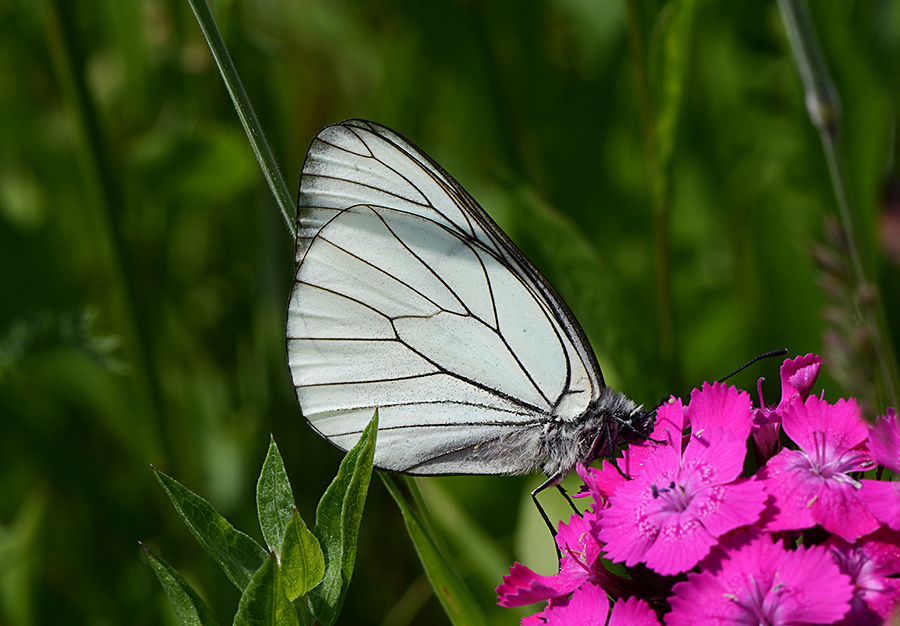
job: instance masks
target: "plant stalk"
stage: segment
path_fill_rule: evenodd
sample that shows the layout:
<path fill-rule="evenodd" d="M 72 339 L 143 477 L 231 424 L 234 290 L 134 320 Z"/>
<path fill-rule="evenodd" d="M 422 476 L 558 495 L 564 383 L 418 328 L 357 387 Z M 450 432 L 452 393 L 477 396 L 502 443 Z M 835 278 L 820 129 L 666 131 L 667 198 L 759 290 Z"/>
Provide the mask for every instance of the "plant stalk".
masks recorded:
<path fill-rule="evenodd" d="M 859 323 L 865 327 L 872 341 L 881 376 L 883 400 L 890 406 L 898 407 L 898 371 L 896 357 L 887 324 L 883 301 L 875 281 L 870 278 L 872 274 L 868 261 L 871 257 L 870 237 L 861 237 L 858 208 L 854 204 L 849 183 L 849 177 L 841 140 L 841 104 L 816 36 L 815 29 L 804 0 L 777 0 L 804 89 L 806 106 L 810 119 L 819 132 L 835 194 L 839 215 L 846 238 L 855 290 L 854 307 Z"/>
<path fill-rule="evenodd" d="M 212 53 L 252 148 L 292 237 L 296 238 L 296 227 L 295 220 L 296 204 L 287 188 L 272 151 L 264 135 L 263 131 L 245 91 L 210 10 L 206 0 L 188 0 Z"/>

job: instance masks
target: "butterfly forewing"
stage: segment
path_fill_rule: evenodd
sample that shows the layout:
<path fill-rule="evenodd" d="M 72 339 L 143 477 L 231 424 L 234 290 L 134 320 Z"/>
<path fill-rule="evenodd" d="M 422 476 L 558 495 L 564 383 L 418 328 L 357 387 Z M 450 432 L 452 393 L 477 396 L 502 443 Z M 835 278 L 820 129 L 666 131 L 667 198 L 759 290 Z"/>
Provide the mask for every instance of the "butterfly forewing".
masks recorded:
<path fill-rule="evenodd" d="M 425 474 L 458 473 L 504 474 L 533 470 L 529 455 L 506 454 L 505 446 L 532 444 L 550 419 L 576 420 L 599 394 L 603 384 L 590 347 L 559 297 L 485 213 L 451 177 L 407 141 L 387 129 L 370 122 L 353 120 L 325 128 L 312 143 L 301 181 L 297 269 L 288 312 L 288 359 L 301 410 L 314 429 L 343 450 L 353 446 L 377 407 L 380 416 L 375 465 L 385 469 Z"/>
<path fill-rule="evenodd" d="M 327 127 L 313 140 L 304 165 L 299 201 L 300 239 L 297 252 L 302 255 L 313 236 L 336 211 L 356 205 L 384 206 L 415 214 L 423 214 L 436 221 L 468 235 L 481 238 L 487 244 L 489 240 L 456 199 L 461 187 L 451 179 L 438 172 L 424 155 L 398 135 L 383 127 L 358 119 Z"/>

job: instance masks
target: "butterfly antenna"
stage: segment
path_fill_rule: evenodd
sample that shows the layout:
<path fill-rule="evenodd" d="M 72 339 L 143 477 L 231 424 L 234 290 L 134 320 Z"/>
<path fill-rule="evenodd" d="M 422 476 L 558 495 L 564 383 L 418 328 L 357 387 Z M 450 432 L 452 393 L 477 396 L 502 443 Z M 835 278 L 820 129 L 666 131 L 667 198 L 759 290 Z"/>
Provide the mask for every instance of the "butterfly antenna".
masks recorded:
<path fill-rule="evenodd" d="M 789 351 L 785 348 L 770 351 L 762 354 L 755 357 L 745 364 L 723 378 L 716 381 L 720 383 L 724 382 L 733 376 L 760 360 L 767 358 L 785 355 Z"/>
<path fill-rule="evenodd" d="M 785 348 L 774 350 L 758 355 L 743 365 L 726 376 L 716 381 L 719 383 L 725 382 L 730 378 L 760 360 L 767 358 L 785 355 L 789 351 Z M 690 394 L 681 397 L 682 402 L 686 404 L 690 399 Z M 669 401 L 665 398 L 660 402 L 660 406 Z"/>

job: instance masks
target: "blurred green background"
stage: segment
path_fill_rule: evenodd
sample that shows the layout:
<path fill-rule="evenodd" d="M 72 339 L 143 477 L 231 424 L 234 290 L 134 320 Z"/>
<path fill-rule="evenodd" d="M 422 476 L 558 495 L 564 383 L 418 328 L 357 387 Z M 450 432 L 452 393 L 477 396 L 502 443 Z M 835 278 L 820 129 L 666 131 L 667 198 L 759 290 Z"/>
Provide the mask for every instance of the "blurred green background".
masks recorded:
<path fill-rule="evenodd" d="M 207 598 L 221 623 L 230 623 L 239 595 L 177 518 L 150 471 L 151 463 L 206 497 L 237 526 L 258 538 L 253 493 L 270 432 L 280 445 L 303 517 L 311 524 L 316 502 L 337 469 L 341 454 L 311 432 L 296 407 L 284 355 L 284 318 L 293 267 L 293 247 L 186 0 L 1 1 L 0 6 L 0 585 L 0 624 L 172 624 L 175 616 L 137 545 L 143 540 L 182 572 Z M 229 0 L 212 5 L 222 33 L 291 189 L 296 190 L 306 148 L 321 126 L 349 117 L 364 117 L 392 126 L 436 158 L 480 201 L 564 295 L 591 338 L 608 381 L 646 405 L 723 375 L 759 352 L 786 345 L 792 355 L 822 351 L 832 274 L 823 274 L 810 255 L 835 204 L 819 138 L 806 115 L 797 72 L 775 3 L 590 0 L 417 1 Z M 900 42 L 900 3 L 816 1 L 812 13 L 844 104 L 847 164 L 896 338 L 900 278 L 884 246 L 897 245 L 897 194 L 887 193 L 896 164 Z M 540 477 L 430 479 L 435 517 L 452 527 L 447 546 L 495 623 L 515 623 L 517 612 L 492 608 L 493 589 L 514 559 L 553 574 L 553 547 L 526 495 Z M 356 571 L 344 613 L 345 624 L 444 624 L 391 500 L 374 479 L 363 524 Z M 750 390 L 765 375 L 767 401 L 778 400 L 777 361 L 744 371 L 734 382 Z M 654 236 L 654 207 L 666 211 L 667 271 L 658 272 L 659 242 Z M 826 396 L 833 400 L 849 391 L 826 376 Z M 546 494 L 547 508 L 566 514 L 556 494 Z"/>

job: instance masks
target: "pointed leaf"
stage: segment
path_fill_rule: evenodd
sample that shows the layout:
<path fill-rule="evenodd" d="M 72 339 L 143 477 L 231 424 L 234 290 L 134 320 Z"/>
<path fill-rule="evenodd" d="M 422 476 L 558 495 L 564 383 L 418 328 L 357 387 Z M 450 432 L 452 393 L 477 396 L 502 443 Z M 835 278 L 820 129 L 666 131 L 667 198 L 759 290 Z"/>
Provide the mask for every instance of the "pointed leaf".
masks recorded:
<path fill-rule="evenodd" d="M 385 474 L 381 474 L 382 479 L 401 511 L 409 534 L 428 578 L 447 615 L 455 626 L 479 626 L 488 624 L 486 617 L 452 566 L 441 552 L 432 536 L 428 532 L 419 515 L 406 501 L 393 479 Z"/>
<path fill-rule="evenodd" d="M 280 553 L 286 527 L 295 509 L 294 499 L 290 483 L 280 454 L 273 437 L 257 483 L 257 507 L 260 524 L 263 536 L 270 550 Z"/>
<path fill-rule="evenodd" d="M 141 544 L 148 561 L 165 591 L 171 603 L 182 626 L 219 626 L 207 605 L 197 593 L 181 576 L 178 572 L 162 559 L 153 553 L 145 546 Z"/>
<path fill-rule="evenodd" d="M 324 625 L 329 626 L 335 622 L 340 611 L 351 578 L 355 560 L 358 532 L 372 471 L 378 419 L 377 411 L 356 445 L 346 455 L 340 466 L 338 473 L 319 502 L 314 533 L 321 545 L 325 561 L 325 572 L 323 580 L 308 596 L 311 613 Z"/>
<path fill-rule="evenodd" d="M 323 578 L 325 569 L 324 556 L 319 542 L 303 521 L 296 508 L 285 530 L 285 534 L 281 552 L 281 570 L 286 595 L 289 600 L 293 601 L 306 594 L 316 586 Z"/>
<path fill-rule="evenodd" d="M 234 621 L 234 626 L 301 626 L 296 610 L 285 595 L 281 580 L 281 575 L 273 552 L 255 574 L 242 595 Z"/>
<path fill-rule="evenodd" d="M 157 479 L 170 498 L 177 511 L 194 536 L 206 551 L 222 568 L 229 579 L 242 591 L 246 588 L 254 574 L 266 559 L 266 552 L 249 536 L 237 530 L 205 500 L 187 489 L 175 480 L 154 468 Z"/>

